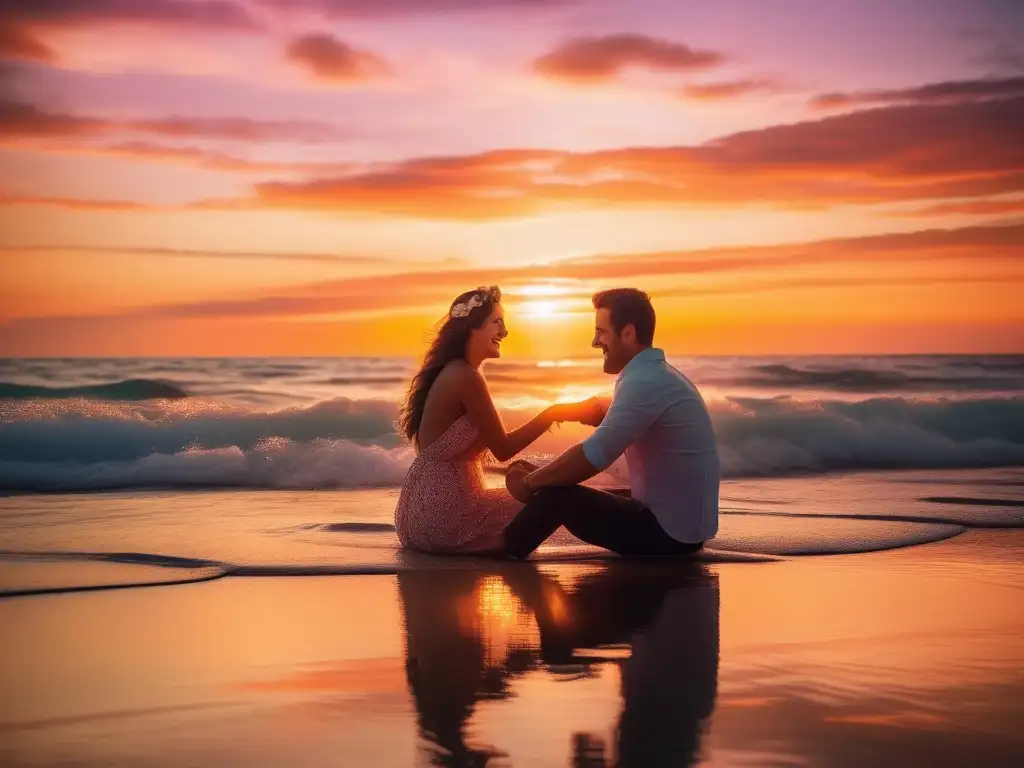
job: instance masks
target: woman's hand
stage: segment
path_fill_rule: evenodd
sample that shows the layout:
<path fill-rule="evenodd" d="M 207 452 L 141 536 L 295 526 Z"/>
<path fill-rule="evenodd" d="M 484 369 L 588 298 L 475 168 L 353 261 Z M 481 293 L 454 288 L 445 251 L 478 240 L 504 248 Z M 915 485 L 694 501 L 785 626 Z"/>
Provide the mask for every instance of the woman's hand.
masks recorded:
<path fill-rule="evenodd" d="M 596 427 L 600 424 L 604 417 L 606 409 L 602 401 L 595 396 L 584 401 L 576 403 L 561 403 L 550 407 L 549 411 L 554 422 L 574 422 Z"/>

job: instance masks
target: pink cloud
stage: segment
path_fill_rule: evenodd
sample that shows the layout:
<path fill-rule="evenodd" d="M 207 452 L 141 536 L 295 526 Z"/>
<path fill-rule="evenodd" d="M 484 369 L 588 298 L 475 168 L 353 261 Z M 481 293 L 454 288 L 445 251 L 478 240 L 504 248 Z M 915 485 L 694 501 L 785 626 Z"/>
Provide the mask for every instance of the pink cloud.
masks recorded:
<path fill-rule="evenodd" d="M 684 44 L 635 34 L 618 34 L 599 37 L 580 37 L 571 39 L 534 61 L 534 70 L 547 77 L 574 82 L 608 81 L 627 68 L 636 67 L 667 71 L 690 71 L 710 68 L 725 62 L 725 56 L 717 51 L 692 49 Z"/>
<path fill-rule="evenodd" d="M 104 120 L 69 114 L 49 112 L 27 103 L 12 101 L 0 101 L 0 137 L 7 136 L 31 137 L 48 136 L 71 136 L 94 135 L 109 129 L 110 122 Z"/>
<path fill-rule="evenodd" d="M 42 60 L 50 60 L 56 57 L 44 40 L 49 32 L 71 27 L 90 27 L 127 24 L 157 27 L 250 32 L 260 29 L 260 25 L 243 4 L 226 0 L 139 0 L 9 0 L 0 5 L 0 57 Z"/>
<path fill-rule="evenodd" d="M 419 16 L 446 13 L 473 12 L 488 9 L 502 9 L 527 10 L 561 6 L 575 3 L 580 0 L 259 0 L 263 5 L 282 9 L 316 11 L 336 18 L 366 18 L 411 15 Z"/>
<path fill-rule="evenodd" d="M 302 66 L 317 78 L 328 81 L 358 81 L 372 79 L 386 74 L 390 69 L 384 59 L 371 52 L 356 48 L 328 34 L 308 34 L 292 41 L 287 48 L 286 54 L 288 59 Z"/>
<path fill-rule="evenodd" d="M 680 89 L 680 95 L 688 99 L 702 101 L 713 101 L 733 99 L 755 94 L 768 94 L 782 91 L 781 85 L 771 79 L 740 79 L 736 80 L 687 85 Z"/>
<path fill-rule="evenodd" d="M 109 119 L 50 111 L 25 102 L 0 101 L 0 136 L 14 136 L 21 137 L 111 135 L 131 133 L 142 133 L 176 138 L 213 139 L 248 142 L 289 141 L 327 142 L 347 138 L 350 133 L 339 126 L 327 123 L 291 120 L 260 120 L 242 117 L 210 118 L 175 116 L 145 120 Z"/>
<path fill-rule="evenodd" d="M 913 88 L 901 89 L 827 93 L 814 97 L 810 102 L 811 106 L 822 109 L 831 109 L 878 104 L 886 105 L 915 103 L 922 104 L 945 104 L 971 102 L 983 99 L 1024 96 L 1024 76 L 999 79 L 988 79 L 941 82 Z"/>
<path fill-rule="evenodd" d="M 961 197 L 979 197 L 1024 191 L 1024 147 L 1015 128 L 1024 122 L 1024 98 L 942 105 L 912 105 L 881 108 L 733 134 L 698 146 L 639 147 L 576 153 L 535 150 L 509 150 L 454 157 L 417 159 L 332 177 L 321 174 L 307 181 L 274 181 L 256 185 L 254 206 L 359 211 L 433 218 L 483 219 L 525 215 L 554 208 L 586 208 L 601 205 L 718 205 L 771 204 L 792 209 Z"/>

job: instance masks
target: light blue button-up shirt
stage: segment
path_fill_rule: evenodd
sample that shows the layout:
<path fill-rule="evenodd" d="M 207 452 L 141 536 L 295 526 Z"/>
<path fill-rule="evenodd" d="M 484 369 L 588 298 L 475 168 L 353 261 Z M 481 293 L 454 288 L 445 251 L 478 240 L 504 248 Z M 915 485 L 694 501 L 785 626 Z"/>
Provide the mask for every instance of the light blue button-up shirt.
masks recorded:
<path fill-rule="evenodd" d="M 718 529 L 719 459 L 712 425 L 704 400 L 689 379 L 667 363 L 662 349 L 647 348 L 635 356 L 620 373 L 616 380 L 613 399 L 602 423 L 581 445 L 587 460 L 602 472 L 625 452 L 632 497 L 649 508 L 667 533 L 678 541 L 689 543 L 703 542 L 714 537 Z"/>

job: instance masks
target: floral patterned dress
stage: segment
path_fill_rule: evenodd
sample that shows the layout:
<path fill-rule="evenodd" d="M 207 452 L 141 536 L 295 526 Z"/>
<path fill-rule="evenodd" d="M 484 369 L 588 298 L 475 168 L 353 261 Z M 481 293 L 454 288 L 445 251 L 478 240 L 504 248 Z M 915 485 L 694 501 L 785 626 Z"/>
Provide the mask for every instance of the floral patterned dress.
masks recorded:
<path fill-rule="evenodd" d="M 401 491 L 395 514 L 396 531 L 403 547 L 425 552 L 440 553 L 496 553 L 503 547 L 503 531 L 523 506 L 503 488 L 489 488 L 485 486 L 481 456 L 483 451 L 475 448 L 480 434 L 466 414 L 458 419 L 437 439 L 419 453 L 409 470 Z"/>

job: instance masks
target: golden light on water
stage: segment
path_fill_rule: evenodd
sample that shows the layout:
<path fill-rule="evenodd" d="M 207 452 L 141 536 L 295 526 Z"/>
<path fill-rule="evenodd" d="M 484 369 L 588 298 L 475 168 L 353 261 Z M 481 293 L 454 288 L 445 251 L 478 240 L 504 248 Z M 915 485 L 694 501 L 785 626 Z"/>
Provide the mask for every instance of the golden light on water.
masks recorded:
<path fill-rule="evenodd" d="M 479 637 L 484 650 L 485 661 L 489 665 L 500 665 L 505 663 L 510 652 L 516 649 L 539 647 L 540 634 L 534 609 L 543 611 L 551 621 L 560 626 L 568 626 L 572 619 L 569 603 L 560 585 L 554 580 L 545 580 L 541 587 L 540 604 L 528 606 L 516 595 L 502 576 L 489 574 L 479 581 L 474 591 L 474 600 L 465 606 L 473 611 L 471 631 Z"/>
<path fill-rule="evenodd" d="M 481 624 L 493 628 L 504 628 L 514 625 L 519 614 L 524 611 L 522 604 L 515 596 L 502 578 L 496 575 L 490 575 L 483 578 L 477 588 L 477 607 Z"/>
<path fill-rule="evenodd" d="M 474 630 L 479 637 L 484 650 L 485 662 L 489 665 L 500 665 L 504 663 L 510 651 L 517 648 L 536 647 L 539 643 L 539 633 L 533 615 L 512 591 L 504 579 L 497 575 L 488 575 L 479 582 L 475 591 L 476 596 Z"/>

